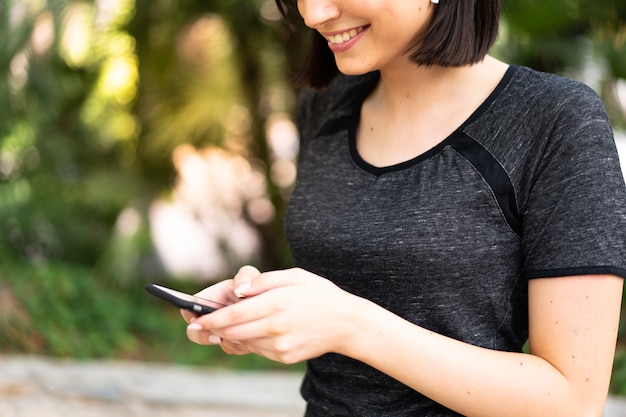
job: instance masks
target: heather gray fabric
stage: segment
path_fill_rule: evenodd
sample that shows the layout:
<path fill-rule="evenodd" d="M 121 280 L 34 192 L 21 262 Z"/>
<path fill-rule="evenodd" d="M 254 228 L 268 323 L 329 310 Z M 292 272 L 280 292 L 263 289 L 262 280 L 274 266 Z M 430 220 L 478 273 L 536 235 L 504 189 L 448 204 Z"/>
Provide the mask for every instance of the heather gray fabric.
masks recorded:
<path fill-rule="evenodd" d="M 357 77 L 341 77 L 322 93 L 302 92 L 298 116 L 303 147 L 296 187 L 290 201 L 285 222 L 288 239 L 297 265 L 335 281 L 343 289 L 369 299 L 420 326 L 479 346 L 506 351 L 520 351 L 527 338 L 527 284 L 529 279 L 568 275 L 608 273 L 626 276 L 626 192 L 611 131 L 603 106 L 594 92 L 583 84 L 523 67 L 511 67 L 493 94 L 455 133 L 427 153 L 397 165 L 377 169 L 360 158 L 356 150 L 355 135 L 361 103 L 377 82 L 378 73 Z M 366 365 L 334 353 L 310 360 L 301 393 L 309 403 L 306 416 L 453 416 L 458 415 Z M 419 373 L 420 363 L 407 363 Z"/>

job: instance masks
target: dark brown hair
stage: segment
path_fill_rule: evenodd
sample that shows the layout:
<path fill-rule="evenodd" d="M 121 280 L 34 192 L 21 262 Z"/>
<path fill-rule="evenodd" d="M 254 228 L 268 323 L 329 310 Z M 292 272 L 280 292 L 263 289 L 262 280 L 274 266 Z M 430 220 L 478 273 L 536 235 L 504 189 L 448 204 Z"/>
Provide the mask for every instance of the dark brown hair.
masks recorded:
<path fill-rule="evenodd" d="M 497 38 L 498 34 L 501 5 L 501 0 L 441 0 L 435 7 L 435 11 L 429 29 L 409 50 L 409 59 L 417 65 L 455 67 L 478 63 L 485 57 Z M 296 78 L 297 83 L 320 89 L 328 85 L 339 73 L 332 51 L 328 48 L 327 40 L 314 30 L 308 55 L 303 67 Z M 297 0 L 275 0 L 278 8 L 287 21 L 291 22 L 297 14 Z"/>

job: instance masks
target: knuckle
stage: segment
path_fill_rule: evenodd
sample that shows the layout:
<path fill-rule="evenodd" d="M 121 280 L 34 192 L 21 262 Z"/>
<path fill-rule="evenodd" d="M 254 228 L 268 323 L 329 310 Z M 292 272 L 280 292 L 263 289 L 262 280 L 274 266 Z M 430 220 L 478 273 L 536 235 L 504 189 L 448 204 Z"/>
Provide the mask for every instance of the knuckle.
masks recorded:
<path fill-rule="evenodd" d="M 196 344 L 202 345 L 206 344 L 203 340 L 202 335 L 197 332 L 193 332 L 195 333 L 187 333 L 187 336 L 190 341 Z"/>
<path fill-rule="evenodd" d="M 224 352 L 230 355 L 235 354 L 237 354 L 237 350 L 234 348 L 232 346 L 223 344 L 221 347 Z"/>
<path fill-rule="evenodd" d="M 298 362 L 297 358 L 294 353 L 290 351 L 285 351 L 287 352 L 277 352 L 276 360 L 281 363 L 286 365 L 290 365 Z"/>
<path fill-rule="evenodd" d="M 223 339 L 230 340 L 237 340 L 238 338 L 236 333 L 234 329 L 230 328 L 227 328 L 222 331 L 222 335 Z"/>
<path fill-rule="evenodd" d="M 246 320 L 246 312 L 241 308 L 236 308 L 239 307 L 235 305 L 229 312 L 229 319 L 231 323 L 238 323 L 242 322 Z"/>
<path fill-rule="evenodd" d="M 242 355 L 247 354 L 251 352 L 245 344 L 238 341 L 234 341 L 226 341 L 222 344 L 222 348 L 227 354 Z"/>
<path fill-rule="evenodd" d="M 288 341 L 283 338 L 281 338 L 276 341 L 274 345 L 274 351 L 282 357 L 283 356 L 288 356 L 291 351 L 291 345 Z"/>
<path fill-rule="evenodd" d="M 244 277 L 249 279 L 254 277 L 260 274 L 260 271 L 256 268 L 250 265 L 246 265 L 241 267 L 236 275 L 236 277 L 242 278 Z"/>
<path fill-rule="evenodd" d="M 275 318 L 270 321 L 268 328 L 268 332 L 270 336 L 280 336 L 286 334 L 289 330 L 289 324 L 282 319 L 278 318 Z"/>

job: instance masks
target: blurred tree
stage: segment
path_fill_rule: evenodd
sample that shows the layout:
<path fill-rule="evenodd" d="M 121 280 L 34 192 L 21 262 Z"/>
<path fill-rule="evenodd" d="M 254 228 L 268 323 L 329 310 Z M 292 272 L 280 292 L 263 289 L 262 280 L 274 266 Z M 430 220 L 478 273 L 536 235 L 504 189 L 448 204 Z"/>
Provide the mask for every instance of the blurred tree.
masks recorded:
<path fill-rule="evenodd" d="M 548 2 L 539 0 L 505 0 L 503 32 L 497 51 L 505 60 L 544 71 L 568 75 L 588 83 L 599 93 L 607 105 L 610 116 L 617 127 L 626 128 L 625 99 L 617 97 L 617 82 L 626 80 L 626 2 L 610 0 L 556 0 Z"/>
<path fill-rule="evenodd" d="M 136 40 L 141 84 L 135 109 L 142 126 L 137 157 L 143 173 L 153 179 L 157 178 L 164 184 L 171 182 L 174 174 L 171 158 L 172 151 L 181 144 L 189 144 L 201 148 L 212 144 L 235 150 L 262 168 L 267 178 L 267 189 L 276 213 L 269 221 L 255 224 L 263 241 L 260 268 L 277 268 L 287 266 L 289 258 L 282 233 L 282 213 L 285 203 L 283 195 L 270 178 L 271 157 L 265 132 L 267 122 L 273 113 L 291 111 L 293 106 L 293 91 L 286 81 L 286 60 L 283 45 L 290 34 L 280 21 L 271 1 L 228 0 L 208 2 L 174 2 L 160 0 L 149 2 L 137 2 L 135 16 L 128 29 Z"/>
<path fill-rule="evenodd" d="M 116 101 L 116 97 L 102 96 L 101 83 L 112 57 L 105 39 L 94 37 L 96 25 L 93 5 L 86 2 L 63 2 L 5 1 L 0 6 L 0 58 L 2 73 L 0 84 L 2 115 L 0 123 L 0 178 L 2 182 L 0 197 L 0 246 L 35 261 L 57 258 L 73 262 L 94 262 L 106 244 L 111 224 L 131 193 L 133 179 L 127 180 L 117 152 L 120 139 L 114 129 L 101 129 L 105 122 L 90 123 L 88 113 L 99 107 L 101 112 L 112 118 L 105 123 L 113 126 L 123 104 Z"/>

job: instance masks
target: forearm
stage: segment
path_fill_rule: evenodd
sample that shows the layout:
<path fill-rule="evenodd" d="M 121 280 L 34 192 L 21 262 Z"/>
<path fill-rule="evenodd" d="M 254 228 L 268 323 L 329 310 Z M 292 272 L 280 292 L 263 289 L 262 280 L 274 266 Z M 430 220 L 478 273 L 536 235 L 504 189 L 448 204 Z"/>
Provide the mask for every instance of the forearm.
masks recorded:
<path fill-rule="evenodd" d="M 346 339 L 342 353 L 364 362 L 395 378 L 432 399 L 466 416 L 494 417 L 509 416 L 592 416 L 601 414 L 601 400 L 589 397 L 590 393 L 579 390 L 580 381 L 571 381 L 549 362 L 536 356 L 527 354 L 496 351 L 477 347 L 445 337 L 414 325 L 364 300 L 364 305 L 359 311 L 358 326 L 354 334 Z"/>

